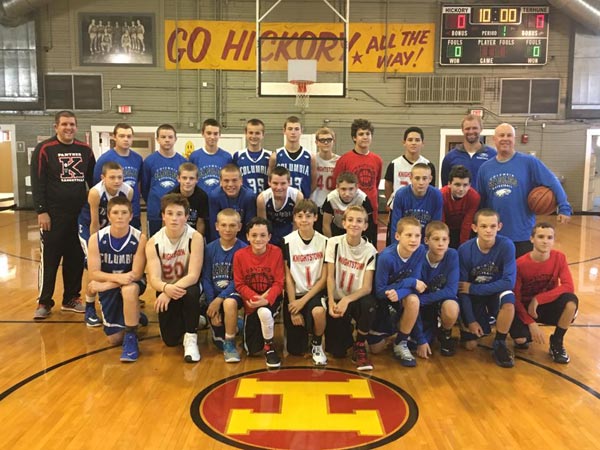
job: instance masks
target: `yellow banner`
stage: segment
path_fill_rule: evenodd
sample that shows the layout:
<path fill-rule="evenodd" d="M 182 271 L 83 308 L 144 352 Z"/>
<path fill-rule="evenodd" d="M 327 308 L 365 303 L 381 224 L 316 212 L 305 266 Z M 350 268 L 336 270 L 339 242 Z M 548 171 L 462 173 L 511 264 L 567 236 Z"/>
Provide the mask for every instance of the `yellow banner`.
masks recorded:
<path fill-rule="evenodd" d="M 184 20 L 176 22 L 168 19 L 165 23 L 165 68 L 172 70 L 177 68 L 177 60 L 179 69 L 211 69 L 256 71 L 256 28 L 254 22 Z M 395 23 L 389 24 L 386 37 L 384 23 L 357 23 L 350 25 L 349 49 L 347 63 L 350 72 L 383 72 L 386 67 L 388 72 L 407 73 L 419 73 L 434 72 L 435 25 L 431 23 L 419 24 Z M 266 70 L 287 70 L 287 59 L 317 59 L 319 70 L 343 70 L 343 41 L 321 40 L 310 40 L 290 41 L 276 38 L 321 38 L 344 37 L 343 24 L 303 23 L 262 23 L 261 36 L 275 39 L 262 40 L 261 51 L 262 67 Z"/>

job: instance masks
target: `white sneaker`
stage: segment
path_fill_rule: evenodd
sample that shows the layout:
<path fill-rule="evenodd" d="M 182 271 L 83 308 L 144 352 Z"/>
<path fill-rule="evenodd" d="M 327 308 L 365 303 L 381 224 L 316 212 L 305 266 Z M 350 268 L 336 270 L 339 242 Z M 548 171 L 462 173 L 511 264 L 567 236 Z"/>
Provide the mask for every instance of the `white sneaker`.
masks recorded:
<path fill-rule="evenodd" d="M 400 362 L 402 366 L 409 367 L 416 367 L 416 360 L 410 351 L 407 345 L 407 341 L 402 341 L 399 343 L 394 345 L 393 350 L 395 356 Z"/>
<path fill-rule="evenodd" d="M 198 347 L 197 342 L 197 333 L 185 333 L 183 342 L 184 350 L 184 358 L 186 362 L 196 362 L 200 361 L 201 357 Z"/>
<path fill-rule="evenodd" d="M 323 350 L 322 345 L 312 345 L 312 356 L 313 364 L 319 366 L 328 364 L 327 363 L 327 358 L 325 353 Z"/>

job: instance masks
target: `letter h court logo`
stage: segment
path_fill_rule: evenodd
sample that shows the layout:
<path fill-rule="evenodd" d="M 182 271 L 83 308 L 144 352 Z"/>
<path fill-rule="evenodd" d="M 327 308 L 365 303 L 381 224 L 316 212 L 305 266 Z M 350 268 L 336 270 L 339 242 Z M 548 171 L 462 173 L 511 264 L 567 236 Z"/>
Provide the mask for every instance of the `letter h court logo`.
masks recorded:
<path fill-rule="evenodd" d="M 217 440 L 232 446 L 245 449 L 290 449 L 294 448 L 315 449 L 333 449 L 374 448 L 396 440 L 408 432 L 418 420 L 418 409 L 414 400 L 403 390 L 387 381 L 373 377 L 364 377 L 354 372 L 337 369 L 320 369 L 305 367 L 290 367 L 274 371 L 260 370 L 245 373 L 216 382 L 198 394 L 191 404 L 191 417 L 200 429 Z"/>

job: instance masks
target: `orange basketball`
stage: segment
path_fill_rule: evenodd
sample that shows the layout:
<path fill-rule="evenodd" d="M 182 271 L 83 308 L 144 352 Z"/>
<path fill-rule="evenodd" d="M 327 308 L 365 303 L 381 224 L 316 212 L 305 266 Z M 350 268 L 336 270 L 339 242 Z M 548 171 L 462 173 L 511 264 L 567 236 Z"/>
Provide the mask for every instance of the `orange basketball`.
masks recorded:
<path fill-rule="evenodd" d="M 528 203 L 529 209 L 537 215 L 546 215 L 556 211 L 557 205 L 556 198 L 551 189 L 545 186 L 539 186 L 531 190 L 528 196 Z"/>

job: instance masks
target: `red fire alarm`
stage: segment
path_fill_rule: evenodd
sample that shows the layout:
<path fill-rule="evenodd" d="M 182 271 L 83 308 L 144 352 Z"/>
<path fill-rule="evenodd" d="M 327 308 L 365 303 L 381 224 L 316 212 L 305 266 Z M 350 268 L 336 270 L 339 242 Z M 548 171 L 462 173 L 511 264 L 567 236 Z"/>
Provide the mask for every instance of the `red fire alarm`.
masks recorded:
<path fill-rule="evenodd" d="M 528 134 L 522 134 L 521 137 L 521 143 L 523 144 L 527 144 L 528 142 L 529 137 Z"/>
<path fill-rule="evenodd" d="M 118 108 L 118 113 L 123 114 L 130 114 L 132 113 L 132 109 L 131 105 L 119 105 Z"/>

